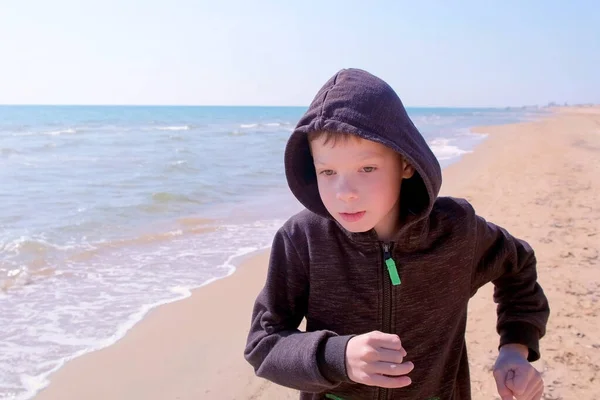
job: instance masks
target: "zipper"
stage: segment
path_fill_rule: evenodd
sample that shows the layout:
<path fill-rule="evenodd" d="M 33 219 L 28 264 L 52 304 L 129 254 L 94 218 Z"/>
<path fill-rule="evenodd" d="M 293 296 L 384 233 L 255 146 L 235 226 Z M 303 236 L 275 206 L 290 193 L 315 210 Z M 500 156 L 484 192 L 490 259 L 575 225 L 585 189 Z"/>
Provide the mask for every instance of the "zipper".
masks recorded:
<path fill-rule="evenodd" d="M 391 256 L 390 250 L 391 248 L 391 244 L 385 243 L 383 244 L 384 258 L 384 262 L 387 268 L 392 284 L 396 286 L 401 284 L 400 276 L 399 276 L 395 262 Z"/>
<path fill-rule="evenodd" d="M 397 285 L 400 280 L 398 274 L 396 266 L 391 256 L 391 244 L 387 243 L 383 243 L 382 247 L 383 249 L 383 260 L 384 268 L 388 270 L 389 278 L 388 280 L 384 272 L 383 287 L 383 332 L 387 333 L 391 333 L 391 323 L 392 317 L 391 313 L 392 303 L 392 285 Z"/>
<path fill-rule="evenodd" d="M 382 243 L 383 257 L 383 266 L 387 271 L 389 276 L 388 280 L 384 272 L 383 287 L 383 332 L 387 333 L 391 333 L 392 317 L 391 307 L 392 309 L 393 286 L 397 286 L 401 284 L 400 277 L 398 273 L 397 267 L 391 255 L 392 243 Z M 378 400 L 385 400 L 388 396 L 388 389 L 384 388 L 378 388 Z"/>

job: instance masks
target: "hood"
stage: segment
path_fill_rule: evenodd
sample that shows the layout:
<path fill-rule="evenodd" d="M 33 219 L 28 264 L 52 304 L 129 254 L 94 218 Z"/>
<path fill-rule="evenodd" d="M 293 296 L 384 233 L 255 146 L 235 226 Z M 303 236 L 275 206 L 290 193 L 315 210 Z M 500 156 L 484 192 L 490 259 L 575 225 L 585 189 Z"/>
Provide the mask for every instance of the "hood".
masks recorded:
<path fill-rule="evenodd" d="M 379 78 L 365 71 L 357 69 L 343 69 L 330 78 L 318 92 L 288 140 L 285 151 L 284 159 L 287 182 L 293 194 L 307 209 L 325 218 L 334 219 L 327 211 L 319 195 L 315 170 L 308 140 L 308 133 L 315 131 L 327 131 L 354 134 L 362 138 L 380 143 L 396 151 L 406 158 L 415 168 L 415 173 L 412 178 L 403 180 L 401 191 L 401 218 L 403 218 L 402 231 L 410 225 L 428 216 L 438 195 L 442 181 L 440 165 L 423 137 L 410 119 L 399 97 L 389 85 Z"/>

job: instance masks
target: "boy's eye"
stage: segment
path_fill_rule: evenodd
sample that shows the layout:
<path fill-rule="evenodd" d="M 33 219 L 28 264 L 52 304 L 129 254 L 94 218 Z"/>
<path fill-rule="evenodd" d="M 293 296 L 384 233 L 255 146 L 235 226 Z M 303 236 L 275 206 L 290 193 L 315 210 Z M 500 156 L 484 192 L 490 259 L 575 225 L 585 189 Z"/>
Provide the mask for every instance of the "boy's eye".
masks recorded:
<path fill-rule="evenodd" d="M 376 167 L 363 167 L 363 171 L 368 173 L 371 172 L 375 171 L 376 169 Z"/>
<path fill-rule="evenodd" d="M 334 174 L 334 171 L 332 170 L 324 170 L 319 173 L 322 175 L 330 176 Z"/>

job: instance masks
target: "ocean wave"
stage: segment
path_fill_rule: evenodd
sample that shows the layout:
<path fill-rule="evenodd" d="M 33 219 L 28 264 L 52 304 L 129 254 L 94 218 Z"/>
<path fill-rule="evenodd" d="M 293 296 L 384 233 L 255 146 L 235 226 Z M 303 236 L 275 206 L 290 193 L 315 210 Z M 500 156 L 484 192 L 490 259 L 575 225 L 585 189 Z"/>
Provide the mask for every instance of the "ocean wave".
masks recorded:
<path fill-rule="evenodd" d="M 219 227 L 212 219 L 188 217 L 177 220 L 179 228 L 168 230 L 164 232 L 148 233 L 128 238 L 95 241 L 91 243 L 85 242 L 75 245 L 56 245 L 43 240 L 37 240 L 21 237 L 0 246 L 0 257 L 4 259 L 0 263 L 0 292 L 5 292 L 10 289 L 26 286 L 42 278 L 48 278 L 62 274 L 50 262 L 52 256 L 60 256 L 62 265 L 68 265 L 75 263 L 87 262 L 101 254 L 112 251 L 140 246 L 155 245 L 159 243 L 165 243 L 181 236 L 202 234 L 216 231 Z"/>
<path fill-rule="evenodd" d="M 191 296 L 191 290 L 180 287 L 173 287 L 167 290 L 175 296 L 162 300 L 141 306 L 139 310 L 128 318 L 128 320 L 118 326 L 116 331 L 112 336 L 103 338 L 91 338 L 75 340 L 82 349 L 70 355 L 51 362 L 46 362 L 47 369 L 43 373 L 34 376 L 26 374 L 21 374 L 19 378 L 24 389 L 18 397 L 13 397 L 14 400 L 27 400 L 33 398 L 38 392 L 47 387 L 50 382 L 49 377 L 61 368 L 68 362 L 81 356 L 107 347 L 117 342 L 122 338 L 152 310 L 160 306 L 174 302 L 179 301 Z M 61 344 L 65 340 L 61 339 L 57 344 Z M 70 344 L 69 347 L 74 347 L 74 344 Z M 214 278 L 209 283 L 219 278 Z"/>
<path fill-rule="evenodd" d="M 285 125 L 289 125 L 289 123 L 275 122 L 268 122 L 266 123 L 251 123 L 243 124 L 239 125 L 240 128 L 245 129 L 255 128 L 262 127 L 269 127 L 269 128 L 285 126 Z"/>
<path fill-rule="evenodd" d="M 20 236 L 20 237 L 4 243 L 0 243 L 0 254 L 12 253 L 22 255 L 43 255 L 52 250 L 67 250 L 75 248 L 71 245 L 60 245 L 49 242 L 43 238 L 32 238 L 24 236 Z"/>
<path fill-rule="evenodd" d="M 121 249 L 149 245 L 155 245 L 159 243 L 167 242 L 176 238 L 188 235 L 193 235 L 205 233 L 213 233 L 219 228 L 218 221 L 213 219 L 198 217 L 184 217 L 176 220 L 176 227 L 161 232 L 145 233 L 133 237 L 96 241 L 92 243 L 86 243 L 86 247 L 74 252 L 67 258 L 67 262 L 77 262 L 86 261 L 97 255 L 109 250 Z"/>
<path fill-rule="evenodd" d="M 170 162 L 166 167 L 165 170 L 166 175 L 171 174 L 183 173 L 188 172 L 188 173 L 197 171 L 197 168 L 189 164 L 188 160 L 178 160 Z"/>
<path fill-rule="evenodd" d="M 431 141 L 429 143 L 431 149 L 438 160 L 446 160 L 454 158 L 471 152 L 473 151 L 462 149 L 456 146 L 450 144 L 454 139 L 439 138 Z"/>
<path fill-rule="evenodd" d="M 13 133 L 10 135 L 13 137 L 21 137 L 38 135 L 39 133 L 32 131 L 25 131 L 21 132 Z"/>
<path fill-rule="evenodd" d="M 18 361 L 19 371 L 0 370 L 1 383 L 13 386 L 15 398 L 22 399 L 30 398 L 49 383 L 49 375 L 57 371 L 67 362 L 82 355 L 111 345 L 120 339 L 153 309 L 161 305 L 180 300 L 190 296 L 193 289 L 207 285 L 234 273 L 241 258 L 268 247 L 273 233 L 283 221 L 261 221 L 251 224 L 218 225 L 219 229 L 200 240 L 182 237 L 178 229 L 160 234 L 173 240 L 173 244 L 157 246 L 154 242 L 146 249 L 131 249 L 131 242 L 119 243 L 112 242 L 106 255 L 75 265 L 74 280 L 58 280 L 57 284 L 50 282 L 47 287 L 30 288 L 25 299 L 13 299 L 2 322 L 11 321 L 0 346 L 1 361 L 7 365 L 14 365 Z M 184 229 L 207 227 L 214 222 L 210 219 L 191 216 L 176 221 Z M 181 264 L 190 264 L 186 269 L 180 269 Z M 124 244 L 128 249 L 116 249 Z M 208 256 L 208 262 L 198 262 Z M 45 305 L 42 310 L 37 304 Z"/>
<path fill-rule="evenodd" d="M 418 116 L 412 119 L 416 126 L 420 129 L 425 129 L 429 126 L 446 126 L 454 124 L 458 121 L 458 117 L 448 116 L 442 116 L 435 114 L 430 115 Z"/>
<path fill-rule="evenodd" d="M 199 201 L 191 198 L 185 195 L 181 194 L 172 193 L 166 192 L 157 192 L 153 193 L 151 197 L 153 202 L 160 204 L 175 203 L 202 203 Z"/>
<path fill-rule="evenodd" d="M 67 251 L 75 248 L 75 246 L 54 244 L 44 239 L 22 236 L 4 243 L 0 243 L 0 280 L 0 291 L 6 291 L 12 288 L 25 286 L 30 284 L 39 278 L 44 278 L 55 275 L 56 270 L 51 261 L 53 256 L 58 253 Z"/>
<path fill-rule="evenodd" d="M 95 242 L 89 246 L 89 248 L 76 252 L 69 256 L 66 260 L 67 263 L 76 262 L 74 263 L 86 262 L 103 253 L 133 247 L 142 246 L 170 241 L 177 237 L 184 235 L 189 232 L 180 229 L 156 233 L 145 234 L 135 237 L 121 239 L 103 240 Z"/>
<path fill-rule="evenodd" d="M 192 129 L 193 128 L 189 125 L 183 125 L 179 126 L 171 126 L 159 127 L 155 128 L 158 130 L 167 131 L 183 131 Z"/>
<path fill-rule="evenodd" d="M 189 163 L 188 162 L 187 160 L 178 160 L 170 163 L 171 166 L 185 165 Z"/>
<path fill-rule="evenodd" d="M 57 271 L 54 267 L 37 265 L 35 268 L 32 266 L 21 265 L 7 268 L 2 266 L 0 269 L 0 292 L 6 292 L 12 289 L 29 285 L 41 278 L 46 278 L 56 276 Z"/>
<path fill-rule="evenodd" d="M 77 130 L 72 128 L 70 128 L 68 129 L 59 130 L 55 131 L 51 131 L 43 132 L 43 134 L 47 135 L 56 136 L 64 134 L 73 134 L 77 133 Z"/>
<path fill-rule="evenodd" d="M 173 296 L 147 304 L 142 305 L 136 312 L 131 314 L 126 320 L 117 326 L 115 333 L 110 336 L 102 338 L 80 338 L 66 339 L 62 336 L 48 336 L 51 340 L 46 340 L 46 342 L 62 345 L 66 344 L 70 347 L 82 347 L 84 348 L 72 354 L 54 361 L 43 363 L 48 367 L 43 373 L 34 376 L 26 374 L 20 374 L 20 380 L 25 390 L 14 400 L 24 400 L 32 398 L 50 383 L 49 377 L 64 366 L 68 362 L 83 355 L 103 349 L 112 345 L 121 339 L 151 311 L 158 307 L 183 300 L 192 295 L 192 290 L 197 289 L 229 276 L 234 273 L 236 268 L 233 260 L 241 258 L 262 249 L 257 247 L 240 248 L 236 253 L 228 257 L 224 263 L 216 269 L 226 269 L 226 275 L 213 276 L 196 285 L 190 286 L 172 286 L 166 290 Z"/>
<path fill-rule="evenodd" d="M 68 129 L 63 129 L 48 131 L 27 131 L 14 133 L 10 136 L 16 137 L 33 136 L 41 135 L 58 136 L 66 134 L 76 134 L 80 130 L 73 128 L 66 128 Z"/>

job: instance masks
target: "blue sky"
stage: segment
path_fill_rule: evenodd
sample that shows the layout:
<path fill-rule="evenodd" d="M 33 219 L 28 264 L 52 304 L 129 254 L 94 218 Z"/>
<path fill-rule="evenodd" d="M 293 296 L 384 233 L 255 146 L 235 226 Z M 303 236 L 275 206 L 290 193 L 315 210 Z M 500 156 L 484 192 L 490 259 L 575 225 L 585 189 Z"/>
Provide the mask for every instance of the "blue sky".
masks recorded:
<path fill-rule="evenodd" d="M 0 11 L 0 104 L 173 104 L 248 105 L 307 105 L 321 85 L 340 68 L 355 67 L 367 69 L 388 81 L 408 106 L 494 106 L 544 104 L 550 101 L 576 103 L 600 103 L 600 1 L 372 1 L 283 1 L 113 0 L 93 1 L 59 0 L 2 0 Z"/>

